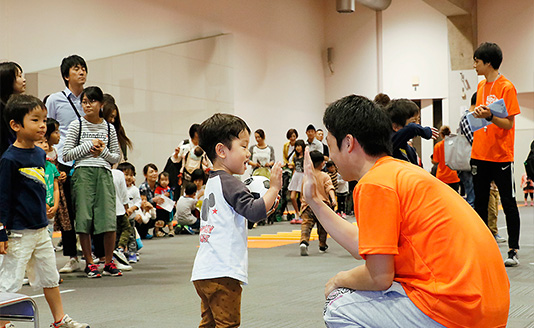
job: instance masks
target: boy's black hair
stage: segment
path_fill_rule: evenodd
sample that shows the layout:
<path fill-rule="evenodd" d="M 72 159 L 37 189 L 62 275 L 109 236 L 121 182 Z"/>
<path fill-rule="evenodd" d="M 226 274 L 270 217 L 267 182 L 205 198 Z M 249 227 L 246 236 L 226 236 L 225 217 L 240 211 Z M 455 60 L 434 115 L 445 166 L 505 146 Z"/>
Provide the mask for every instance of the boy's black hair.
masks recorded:
<path fill-rule="evenodd" d="M 202 169 L 198 168 L 199 169 L 195 169 L 191 174 L 191 181 L 202 179 L 205 183 L 206 175 Z"/>
<path fill-rule="evenodd" d="M 328 160 L 330 161 L 327 161 L 325 166 L 327 167 L 325 168 L 328 168 L 336 165 L 335 164 L 332 160 Z"/>
<path fill-rule="evenodd" d="M 191 139 L 193 139 L 195 134 L 196 132 L 197 134 L 200 127 L 200 124 L 196 123 L 194 124 L 192 124 L 189 129 L 189 135 Z"/>
<path fill-rule="evenodd" d="M 292 128 L 288 130 L 286 134 L 286 138 L 289 139 L 291 138 L 292 134 L 296 134 L 295 135 L 298 139 L 298 133 L 296 129 Z"/>
<path fill-rule="evenodd" d="M 80 97 L 80 101 L 83 101 L 84 96 L 88 98 L 89 100 L 94 101 L 94 100 L 98 101 L 101 103 L 105 102 L 104 101 L 104 95 L 102 91 L 99 87 L 95 86 L 91 86 L 84 89 Z"/>
<path fill-rule="evenodd" d="M 260 129 L 258 129 L 254 132 L 257 133 L 260 137 L 261 139 L 265 139 L 265 134 L 264 130 Z"/>
<path fill-rule="evenodd" d="M 161 178 L 162 177 L 166 177 L 168 179 L 170 176 L 168 172 L 164 171 L 163 171 L 159 173 L 158 176 L 158 182 Z"/>
<path fill-rule="evenodd" d="M 295 141 L 295 145 L 294 146 L 296 150 L 296 147 L 300 145 L 302 149 L 302 153 L 304 153 L 304 152 L 306 145 L 304 141 L 305 140 L 299 139 Z M 297 153 L 296 151 L 295 149 L 295 153 Z"/>
<path fill-rule="evenodd" d="M 408 99 L 395 99 L 388 104 L 385 109 L 389 116 L 391 122 L 403 127 L 406 125 L 406 121 L 416 115 L 420 110 L 418 106 L 412 101 Z"/>
<path fill-rule="evenodd" d="M 391 100 L 389 96 L 388 95 L 383 93 L 380 93 L 375 96 L 374 101 L 377 104 L 383 107 L 384 108 L 389 104 Z"/>
<path fill-rule="evenodd" d="M 122 162 L 124 163 L 120 163 L 117 167 L 117 169 L 123 172 L 128 170 L 132 171 L 132 172 L 135 177 L 136 173 L 135 166 L 132 164 L 128 162 Z"/>
<path fill-rule="evenodd" d="M 23 123 L 24 117 L 37 107 L 39 107 L 45 110 L 45 106 L 39 98 L 29 95 L 21 94 L 11 96 L 8 102 L 7 102 L 4 114 L 4 119 L 8 124 L 12 120 L 24 127 Z"/>
<path fill-rule="evenodd" d="M 151 168 L 156 171 L 158 171 L 158 169 L 156 165 L 152 163 L 148 163 L 150 164 L 146 164 L 143 169 L 143 173 L 145 176 L 148 172 L 148 169 Z"/>
<path fill-rule="evenodd" d="M 320 151 L 314 150 L 310 152 L 310 156 L 312 161 L 315 168 L 317 168 L 321 167 L 324 161 L 324 156 Z"/>
<path fill-rule="evenodd" d="M 194 148 L 193 153 L 198 157 L 202 156 L 204 153 L 203 149 L 202 148 L 197 146 L 197 147 Z"/>
<path fill-rule="evenodd" d="M 389 155 L 392 153 L 391 135 L 391 122 L 385 112 L 378 107 L 374 102 L 362 96 L 351 95 L 340 99 L 329 105 L 324 114 L 323 118 L 323 122 L 329 133 L 336 138 L 338 148 L 340 148 L 344 138 L 348 135 L 352 135 L 362 147 L 366 154 L 372 156 L 376 156 L 384 154 Z"/>
<path fill-rule="evenodd" d="M 59 122 L 53 118 L 49 117 L 47 119 L 47 124 L 46 122 L 47 129 L 45 134 L 45 138 L 48 140 L 51 134 L 55 131 L 59 129 Z"/>
<path fill-rule="evenodd" d="M 188 195 L 193 195 L 197 190 L 197 188 L 195 184 L 191 183 L 186 183 L 185 188 L 185 195 L 190 196 Z"/>
<path fill-rule="evenodd" d="M 310 130 L 312 130 L 316 131 L 315 127 L 313 126 L 315 125 L 309 124 L 306 129 L 306 132 Z"/>
<path fill-rule="evenodd" d="M 471 98 L 471 106 L 477 105 L 476 104 L 477 96 L 477 92 L 474 92 Z"/>
<path fill-rule="evenodd" d="M 230 114 L 216 113 L 202 123 L 198 131 L 199 137 L 199 144 L 206 153 L 208 157 L 213 163 L 217 157 L 215 148 L 218 143 L 222 143 L 229 149 L 231 149 L 233 139 L 238 139 L 241 132 L 246 131 L 250 134 L 250 129 L 246 123 L 240 118 Z"/>
<path fill-rule="evenodd" d="M 84 68 L 87 73 L 88 71 L 87 64 L 83 58 L 77 55 L 73 55 L 63 58 L 60 68 L 61 73 L 65 84 L 67 88 L 69 85 L 69 81 L 65 78 L 68 78 L 70 69 L 71 68 L 76 66 L 79 65 Z"/>
<path fill-rule="evenodd" d="M 502 62 L 503 58 L 502 52 L 500 48 L 496 43 L 485 42 L 481 44 L 475 51 L 473 57 L 474 60 L 478 59 L 485 63 L 490 63 L 493 68 L 497 70 L 500 66 Z"/>
<path fill-rule="evenodd" d="M 0 99 L 5 105 L 10 97 L 14 92 L 14 84 L 16 80 L 17 76 L 17 72 L 19 69 L 22 74 L 22 69 L 20 65 L 14 62 L 2 62 L 0 65 Z"/>

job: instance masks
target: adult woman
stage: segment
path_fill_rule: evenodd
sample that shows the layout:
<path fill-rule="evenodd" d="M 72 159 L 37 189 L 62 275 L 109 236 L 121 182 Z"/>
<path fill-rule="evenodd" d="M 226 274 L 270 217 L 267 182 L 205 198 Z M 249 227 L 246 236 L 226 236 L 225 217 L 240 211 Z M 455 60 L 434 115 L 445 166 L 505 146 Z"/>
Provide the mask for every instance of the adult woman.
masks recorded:
<path fill-rule="evenodd" d="M 2 62 L 0 65 L 0 140 L 0 157 L 6 149 L 12 144 L 15 139 L 15 137 L 10 128 L 8 123 L 3 119 L 5 106 L 11 95 L 24 93 L 26 89 L 26 83 L 21 66 L 13 62 Z"/>
<path fill-rule="evenodd" d="M 118 108 L 112 96 L 107 94 L 104 96 L 103 113 L 103 118 L 108 122 L 114 126 L 116 131 L 121 152 L 121 162 L 127 161 L 127 150 L 132 148 L 132 141 L 128 138 L 122 125 Z"/>
<path fill-rule="evenodd" d="M 252 166 L 253 170 L 252 175 L 261 175 L 270 178 L 270 168 L 274 165 L 275 159 L 274 149 L 272 146 L 265 144 L 265 132 L 261 129 L 257 129 L 254 134 L 257 144 L 250 147 L 251 156 L 248 164 Z"/>
<path fill-rule="evenodd" d="M 288 203 L 287 196 L 288 188 L 291 177 L 292 171 L 290 167 L 290 163 L 292 163 L 295 152 L 295 143 L 298 137 L 298 133 L 296 129 L 291 128 L 287 132 L 285 137 L 289 140 L 283 146 L 283 183 L 282 188 L 280 192 L 281 199 L 280 200 L 280 205 L 277 210 L 276 217 L 277 221 L 281 221 L 283 215 Z"/>

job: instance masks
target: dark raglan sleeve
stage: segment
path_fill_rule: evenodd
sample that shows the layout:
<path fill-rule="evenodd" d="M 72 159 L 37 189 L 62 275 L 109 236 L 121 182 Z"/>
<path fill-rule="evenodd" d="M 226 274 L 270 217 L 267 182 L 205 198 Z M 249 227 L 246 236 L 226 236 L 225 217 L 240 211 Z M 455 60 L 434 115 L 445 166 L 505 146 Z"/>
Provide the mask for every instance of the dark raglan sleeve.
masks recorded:
<path fill-rule="evenodd" d="M 14 163 L 10 160 L 3 157 L 0 161 L 0 221 L 4 226 L 8 226 L 8 221 L 11 216 L 10 212 L 12 199 L 11 198 L 13 194 L 13 183 L 12 179 L 14 175 L 13 171 L 14 167 Z"/>
<path fill-rule="evenodd" d="M 254 197 L 242 182 L 235 177 L 229 174 L 221 174 L 220 176 L 223 194 L 224 197 L 227 202 L 236 212 L 253 222 L 257 222 L 267 217 L 266 213 L 265 204 L 263 198 L 255 199 Z"/>
<path fill-rule="evenodd" d="M 403 145 L 411 139 L 416 136 L 420 136 L 426 139 L 430 139 L 432 136 L 432 131 L 430 127 L 422 127 L 421 125 L 414 123 L 409 123 L 404 127 L 400 130 L 396 132 L 392 138 L 393 148 L 395 149 Z"/>

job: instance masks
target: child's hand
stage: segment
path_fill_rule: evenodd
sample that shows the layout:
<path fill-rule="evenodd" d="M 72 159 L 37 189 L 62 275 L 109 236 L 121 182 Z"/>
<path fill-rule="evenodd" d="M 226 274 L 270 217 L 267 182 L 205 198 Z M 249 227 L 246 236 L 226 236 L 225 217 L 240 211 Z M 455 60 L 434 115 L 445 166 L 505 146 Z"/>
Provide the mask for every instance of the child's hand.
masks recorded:
<path fill-rule="evenodd" d="M 7 254 L 8 242 L 9 241 L 4 241 L 6 242 L 0 242 L 0 254 Z"/>
<path fill-rule="evenodd" d="M 55 215 L 57 211 L 58 207 L 53 207 L 49 208 L 47 204 L 47 218 L 50 219 L 54 218 Z"/>
<path fill-rule="evenodd" d="M 163 198 L 159 196 L 156 196 L 151 199 L 158 205 L 162 204 L 164 202 Z"/>
<path fill-rule="evenodd" d="M 169 192 L 165 192 L 164 194 L 166 197 L 170 197 L 170 193 Z"/>
<path fill-rule="evenodd" d="M 62 172 L 64 171 L 60 172 L 60 176 L 58 178 L 58 182 L 60 183 L 64 183 L 67 177 L 67 176 L 66 172 Z"/>
<path fill-rule="evenodd" d="M 282 181 L 282 163 L 280 162 L 276 162 L 278 163 L 275 163 L 271 170 L 270 187 L 276 189 L 276 191 L 280 191 L 282 187 L 283 182 Z"/>
<path fill-rule="evenodd" d="M 134 219 L 135 221 L 141 224 L 143 223 L 142 216 L 139 214 L 137 214 Z"/>
<path fill-rule="evenodd" d="M 305 150 L 304 161 L 304 177 L 302 187 L 302 192 L 308 204 L 313 201 L 317 202 L 318 201 L 320 202 L 317 192 L 317 184 L 316 179 L 314 173 L 314 168 L 309 152 L 310 152 L 307 146 Z"/>
<path fill-rule="evenodd" d="M 439 137 L 439 130 L 437 128 L 433 127 L 431 127 L 432 133 L 432 139 L 435 140 Z"/>

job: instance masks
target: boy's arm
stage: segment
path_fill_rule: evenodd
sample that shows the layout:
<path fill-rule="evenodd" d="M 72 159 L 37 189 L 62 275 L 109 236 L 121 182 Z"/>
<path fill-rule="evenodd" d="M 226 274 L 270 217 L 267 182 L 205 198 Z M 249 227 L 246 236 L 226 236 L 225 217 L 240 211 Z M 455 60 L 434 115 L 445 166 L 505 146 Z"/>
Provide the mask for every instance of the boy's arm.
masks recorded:
<path fill-rule="evenodd" d="M 59 206 L 59 183 L 57 178 L 54 178 L 54 182 L 53 186 L 54 190 L 53 194 L 54 198 L 54 204 L 47 212 L 47 218 L 51 219 L 52 218 L 54 217 L 56 213 Z"/>
<path fill-rule="evenodd" d="M 334 189 L 330 189 L 329 191 L 329 195 L 331 202 L 331 207 L 334 208 L 337 206 L 337 202 L 336 195 Z"/>
<path fill-rule="evenodd" d="M 305 151 L 304 172 L 305 176 L 303 181 L 302 190 L 307 204 L 311 207 L 317 218 L 329 234 L 356 259 L 361 259 L 358 247 L 358 227 L 340 217 L 326 204 L 322 201 L 317 192 L 317 182 L 314 173 L 314 168 L 309 154 L 309 150 L 307 147 Z"/>
<path fill-rule="evenodd" d="M 6 254 L 7 247 L 8 247 L 6 226 L 8 219 L 11 215 L 10 211 L 10 207 L 12 203 L 13 187 L 13 176 L 12 172 L 14 168 L 12 161 L 2 158 L 0 161 L 0 181 L 2 181 L 0 184 L 0 254 Z"/>

